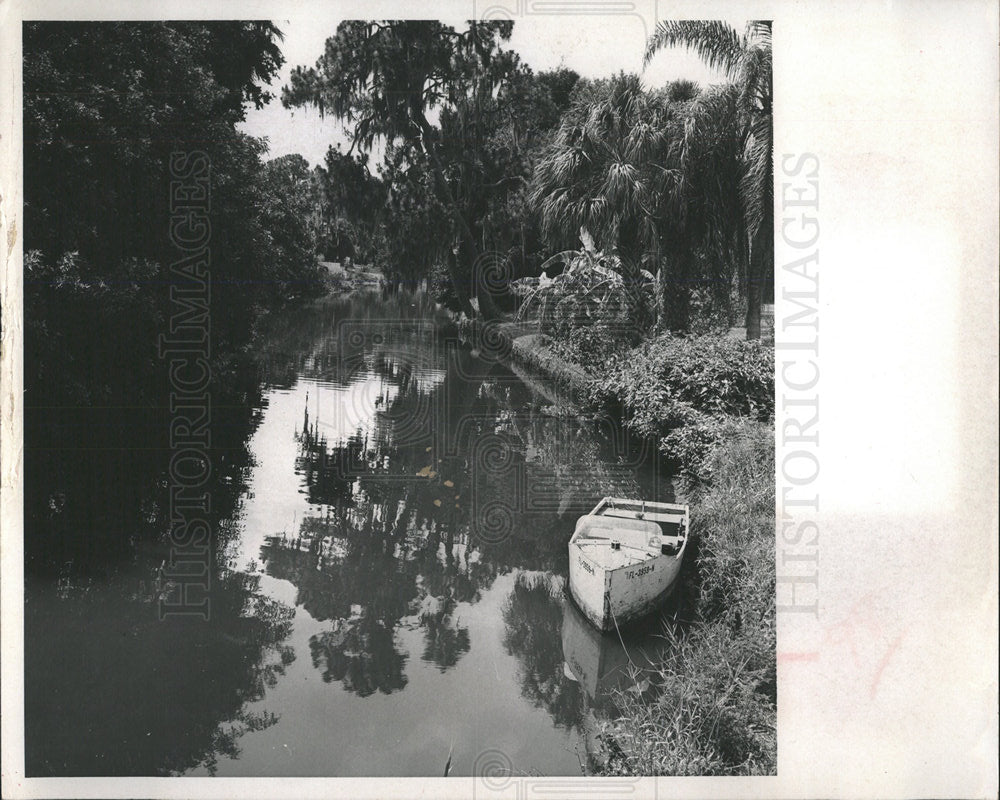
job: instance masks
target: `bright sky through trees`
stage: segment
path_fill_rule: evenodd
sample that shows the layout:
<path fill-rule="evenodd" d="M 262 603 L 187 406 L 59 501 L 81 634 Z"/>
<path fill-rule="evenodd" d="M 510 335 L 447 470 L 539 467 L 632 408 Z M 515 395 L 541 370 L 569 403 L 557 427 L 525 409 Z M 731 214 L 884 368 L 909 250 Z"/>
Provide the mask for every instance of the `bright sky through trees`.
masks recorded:
<path fill-rule="evenodd" d="M 646 86 L 658 86 L 670 80 L 686 78 L 705 85 L 723 81 L 721 74 L 708 68 L 697 55 L 680 48 L 664 50 L 655 57 L 646 71 L 642 72 L 642 61 L 648 29 L 638 16 L 531 15 L 515 21 L 510 45 L 534 71 L 550 70 L 563 65 L 588 78 L 606 77 L 621 70 L 640 73 Z M 315 110 L 286 110 L 276 98 L 262 110 L 250 110 L 242 127 L 250 135 L 268 137 L 270 157 L 299 153 L 313 165 L 320 164 L 329 145 L 336 141 L 347 145 L 348 141 L 340 124 L 331 118 L 321 119 Z M 270 87 L 277 97 L 295 66 L 312 66 L 323 50 L 326 39 L 334 34 L 341 19 L 335 16 L 324 18 L 314 15 L 275 21 L 284 34 L 282 47 L 287 61 Z M 742 32 L 745 20 L 733 18 L 725 20 Z M 463 27 L 464 19 L 443 19 L 456 27 Z"/>

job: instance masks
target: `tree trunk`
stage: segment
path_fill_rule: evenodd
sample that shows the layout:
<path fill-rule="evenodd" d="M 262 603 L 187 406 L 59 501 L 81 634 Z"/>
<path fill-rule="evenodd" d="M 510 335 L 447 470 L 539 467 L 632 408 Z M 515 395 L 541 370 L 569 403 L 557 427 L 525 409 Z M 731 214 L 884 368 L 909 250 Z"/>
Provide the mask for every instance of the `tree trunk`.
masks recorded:
<path fill-rule="evenodd" d="M 525 268 L 526 257 L 525 234 L 523 216 L 520 220 L 521 246 L 521 258 L 520 275 L 526 275 L 526 266 Z"/>
<path fill-rule="evenodd" d="M 615 246 L 621 265 L 621 273 L 627 294 L 630 318 L 632 345 L 636 344 L 648 330 L 653 321 L 649 316 L 649 310 L 643 295 L 644 281 L 641 272 L 643 249 L 634 220 L 619 224 Z"/>
<path fill-rule="evenodd" d="M 759 339 L 761 335 L 760 325 L 761 303 L 761 288 L 760 281 L 756 275 L 751 274 L 747 288 L 747 310 L 745 319 L 746 331 L 746 339 L 751 340 Z M 752 265 L 752 272 L 755 270 Z"/>
<path fill-rule="evenodd" d="M 748 340 L 761 338 L 761 307 L 765 297 L 773 302 L 773 208 L 769 201 L 765 206 L 764 219 L 751 245 L 747 286 L 747 307 L 746 324 Z"/>
<path fill-rule="evenodd" d="M 463 238 L 462 246 L 459 253 L 463 256 L 463 263 L 472 265 L 472 280 L 474 287 L 473 293 L 478 301 L 480 315 L 487 320 L 497 320 L 500 316 L 500 311 L 496 304 L 492 294 L 484 276 L 480 273 L 488 267 L 487 263 L 479 257 L 472 242 Z"/>
<path fill-rule="evenodd" d="M 661 327 L 675 333 L 686 333 L 690 326 L 690 311 L 691 291 L 688 279 L 688 255 L 677 254 L 662 263 L 660 270 L 660 280 L 661 300 L 660 317 Z"/>
<path fill-rule="evenodd" d="M 755 188 L 762 193 L 762 218 L 759 226 L 753 233 L 750 244 L 750 269 L 748 277 L 747 339 L 759 339 L 761 335 L 761 306 L 763 302 L 774 300 L 774 210 L 773 185 L 773 142 L 770 125 L 768 125 L 768 138 L 766 142 L 766 170 L 760 186 Z M 761 113 L 770 116 L 771 111 L 768 104 Z"/>
<path fill-rule="evenodd" d="M 468 293 L 462 291 L 461 282 L 457 262 L 457 257 L 453 252 L 449 252 L 445 259 L 450 281 L 461 311 L 469 318 L 474 317 L 474 311 L 472 307 Z"/>

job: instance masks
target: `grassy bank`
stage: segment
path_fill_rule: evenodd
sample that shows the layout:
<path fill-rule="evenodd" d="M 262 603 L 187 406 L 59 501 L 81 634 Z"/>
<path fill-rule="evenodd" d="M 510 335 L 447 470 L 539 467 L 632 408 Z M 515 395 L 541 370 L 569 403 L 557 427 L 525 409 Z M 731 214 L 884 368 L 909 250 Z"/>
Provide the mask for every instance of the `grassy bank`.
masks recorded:
<path fill-rule="evenodd" d="M 774 577 L 774 517 L 773 426 L 743 420 L 723 424 L 723 436 L 709 448 L 703 462 L 709 471 L 692 496 L 692 535 L 696 553 L 688 575 L 688 586 L 693 596 L 693 620 L 683 633 L 671 633 L 675 645 L 651 677 L 652 692 L 642 697 L 626 692 L 619 696 L 620 717 L 607 725 L 603 735 L 610 756 L 601 774 L 724 775 L 776 774 L 776 717 Z"/>
<path fill-rule="evenodd" d="M 631 430 L 654 440 L 675 471 L 692 509 L 692 544 L 685 570 L 686 627 L 668 632 L 675 644 L 653 673 L 650 692 L 638 696 L 627 692 L 619 695 L 619 717 L 607 725 L 603 735 L 609 757 L 600 769 L 605 774 L 721 775 L 772 774 L 776 771 L 776 706 L 775 651 L 773 350 L 768 345 L 716 336 L 678 337 L 667 335 L 650 340 L 602 367 L 593 392 L 598 403 L 618 403 Z"/>
<path fill-rule="evenodd" d="M 647 691 L 618 695 L 618 717 L 605 723 L 601 736 L 606 756 L 597 768 L 602 775 L 773 775 L 776 769 L 776 716 L 775 647 L 773 350 L 765 344 L 712 335 L 682 337 L 665 335 L 643 341 L 632 350 L 613 345 L 604 353 L 578 355 L 570 345 L 540 337 L 521 337 L 529 357 L 517 352 L 517 360 L 554 378 L 571 369 L 594 405 L 617 408 L 630 430 L 657 443 L 692 508 L 692 538 L 684 573 L 682 612 L 686 624 L 666 632 L 675 645 L 655 668 Z"/>
<path fill-rule="evenodd" d="M 773 351 L 768 345 L 714 335 L 683 337 L 665 335 L 646 341 L 622 356 L 610 358 L 595 378 L 595 401 L 618 404 L 630 429 L 655 441 L 674 470 L 692 508 L 691 550 L 685 569 L 685 627 L 667 632 L 675 645 L 654 671 L 649 692 L 639 696 L 626 692 L 618 696 L 619 716 L 607 725 L 603 735 L 609 757 L 600 769 L 605 774 L 723 775 L 772 774 L 776 771 L 776 646 L 774 596 L 774 494 Z"/>

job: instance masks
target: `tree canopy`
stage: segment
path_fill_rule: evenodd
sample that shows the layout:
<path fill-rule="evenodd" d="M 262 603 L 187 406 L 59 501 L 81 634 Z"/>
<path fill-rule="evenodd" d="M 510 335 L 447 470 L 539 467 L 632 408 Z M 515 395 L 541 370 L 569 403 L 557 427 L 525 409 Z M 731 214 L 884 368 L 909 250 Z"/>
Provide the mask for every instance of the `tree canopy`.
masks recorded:
<path fill-rule="evenodd" d="M 156 341 L 171 310 L 169 265 L 181 255 L 171 238 L 171 156 L 176 153 L 202 152 L 208 157 L 212 344 L 220 355 L 245 346 L 260 308 L 320 289 L 312 244 L 299 218 L 307 206 L 300 181 L 302 162 L 287 159 L 265 168 L 265 144 L 237 130 L 248 106 L 262 106 L 271 97 L 265 88 L 283 62 L 279 31 L 271 22 L 27 22 L 23 33 L 24 121 L 26 386 L 29 403 L 151 402 L 162 398 L 166 367 L 157 357 Z"/>
<path fill-rule="evenodd" d="M 500 45 L 511 37 L 512 21 L 470 22 L 462 32 L 435 20 L 344 21 L 327 41 L 324 52 L 312 68 L 296 67 L 281 97 L 286 107 L 313 106 L 322 114 L 331 114 L 351 127 L 352 147 L 370 149 L 377 138 L 388 145 L 409 147 L 431 172 L 434 194 L 451 219 L 450 239 L 456 239 L 452 257 L 447 259 L 453 289 L 462 309 L 471 314 L 470 295 L 476 294 L 484 311 L 492 311 L 489 292 L 477 292 L 459 266 L 472 266 L 480 254 L 473 219 L 468 216 L 441 153 L 441 135 L 428 118 L 432 114 L 459 113 L 458 108 L 477 111 L 492 105 L 494 93 L 520 69 L 518 56 Z"/>

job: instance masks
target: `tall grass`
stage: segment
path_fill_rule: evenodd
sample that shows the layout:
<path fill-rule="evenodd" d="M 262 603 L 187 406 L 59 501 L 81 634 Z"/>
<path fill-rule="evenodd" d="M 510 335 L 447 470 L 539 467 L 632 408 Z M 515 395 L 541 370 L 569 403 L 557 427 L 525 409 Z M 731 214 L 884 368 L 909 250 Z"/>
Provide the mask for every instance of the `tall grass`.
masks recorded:
<path fill-rule="evenodd" d="M 774 571 L 774 485 L 773 426 L 743 419 L 724 422 L 724 435 L 713 445 L 701 464 L 702 477 L 692 501 L 692 542 L 696 545 L 694 619 L 683 633 L 667 632 L 674 644 L 653 675 L 654 701 L 626 692 L 618 696 L 620 716 L 605 729 L 604 736 L 610 756 L 602 770 L 603 774 L 708 775 L 753 775 L 776 773 L 776 719 Z"/>

